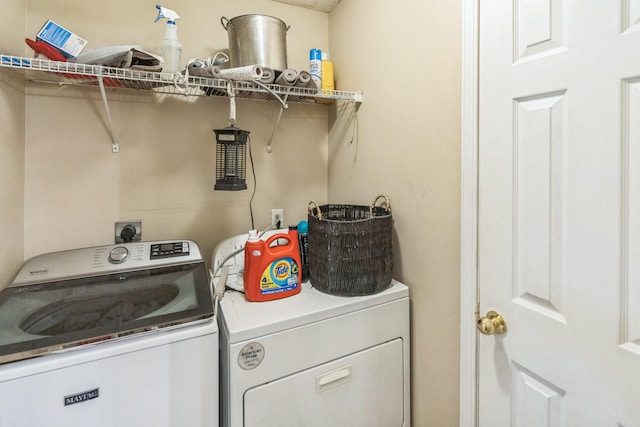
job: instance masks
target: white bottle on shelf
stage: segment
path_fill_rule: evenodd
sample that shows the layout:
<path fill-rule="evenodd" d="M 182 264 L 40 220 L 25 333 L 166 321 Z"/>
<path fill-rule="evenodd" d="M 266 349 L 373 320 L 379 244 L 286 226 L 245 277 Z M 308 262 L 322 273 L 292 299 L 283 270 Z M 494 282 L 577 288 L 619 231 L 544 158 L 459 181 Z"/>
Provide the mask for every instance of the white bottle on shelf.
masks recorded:
<path fill-rule="evenodd" d="M 158 5 L 159 14 L 156 21 L 165 18 L 167 19 L 165 35 L 161 43 L 162 54 L 164 58 L 164 62 L 162 72 L 169 73 L 176 73 L 182 70 L 181 62 L 182 44 L 178 41 L 176 20 L 180 18 L 174 11 L 162 7 Z"/>
<path fill-rule="evenodd" d="M 315 83 L 319 91 L 322 87 L 322 53 L 320 49 L 310 49 L 310 72 L 312 79 Z"/>

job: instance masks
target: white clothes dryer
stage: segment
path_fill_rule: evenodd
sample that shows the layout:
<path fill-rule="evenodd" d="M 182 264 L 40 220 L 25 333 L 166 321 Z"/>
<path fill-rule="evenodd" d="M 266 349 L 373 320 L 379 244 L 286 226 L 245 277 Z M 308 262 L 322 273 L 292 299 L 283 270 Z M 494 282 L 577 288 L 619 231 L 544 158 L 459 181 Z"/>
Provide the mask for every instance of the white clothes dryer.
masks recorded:
<path fill-rule="evenodd" d="M 307 282 L 303 283 L 301 292 L 294 296 L 267 302 L 248 302 L 242 292 L 228 291 L 220 303 L 219 323 L 220 341 L 221 425 L 227 427 L 409 427 L 410 421 L 410 348 L 409 292 L 406 285 L 393 280 L 389 288 L 378 294 L 360 297 L 342 297 L 325 294 L 315 289 Z M 242 258 L 228 260 L 232 275 L 241 275 Z M 223 242 L 218 248 L 237 248 L 239 243 Z M 224 256 L 214 253 L 213 264 L 216 268 Z M 230 282 L 239 280 L 230 276 Z"/>
<path fill-rule="evenodd" d="M 218 426 L 218 330 L 213 311 L 212 295 L 206 270 L 196 242 L 184 241 L 142 242 L 87 248 L 42 255 L 27 261 L 10 287 L 0 292 L 0 426 L 103 427 L 123 426 L 132 427 Z"/>

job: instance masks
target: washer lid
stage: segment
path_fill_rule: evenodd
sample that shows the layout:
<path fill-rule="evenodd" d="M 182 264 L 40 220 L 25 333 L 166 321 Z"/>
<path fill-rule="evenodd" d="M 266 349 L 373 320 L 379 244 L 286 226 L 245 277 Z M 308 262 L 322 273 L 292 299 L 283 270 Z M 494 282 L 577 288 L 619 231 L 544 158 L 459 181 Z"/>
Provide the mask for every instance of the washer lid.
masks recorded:
<path fill-rule="evenodd" d="M 10 287 L 0 292 L 0 364 L 65 349 L 172 326 L 202 321 L 213 317 L 213 305 L 205 267 L 203 261 L 141 270 L 117 272 L 108 274 L 53 282 Z"/>
<path fill-rule="evenodd" d="M 224 328 L 231 344 L 278 332 L 379 305 L 400 299 L 409 297 L 408 287 L 402 283 L 392 280 L 391 286 L 384 291 L 373 295 L 358 297 L 343 297 L 326 294 L 319 291 L 312 287 L 309 282 L 304 282 L 300 293 L 286 298 L 265 302 L 248 302 L 243 293 L 230 291 L 226 293 L 220 303 L 220 321 L 224 322 Z"/>

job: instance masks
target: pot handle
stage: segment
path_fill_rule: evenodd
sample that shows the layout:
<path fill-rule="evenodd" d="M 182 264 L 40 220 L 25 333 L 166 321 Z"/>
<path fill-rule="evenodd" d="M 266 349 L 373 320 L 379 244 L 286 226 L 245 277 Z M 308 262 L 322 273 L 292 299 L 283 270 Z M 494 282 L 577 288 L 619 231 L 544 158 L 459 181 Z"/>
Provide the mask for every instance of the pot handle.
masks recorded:
<path fill-rule="evenodd" d="M 223 16 L 220 20 L 221 24 L 225 30 L 228 30 L 228 26 L 230 22 L 230 20 Z"/>

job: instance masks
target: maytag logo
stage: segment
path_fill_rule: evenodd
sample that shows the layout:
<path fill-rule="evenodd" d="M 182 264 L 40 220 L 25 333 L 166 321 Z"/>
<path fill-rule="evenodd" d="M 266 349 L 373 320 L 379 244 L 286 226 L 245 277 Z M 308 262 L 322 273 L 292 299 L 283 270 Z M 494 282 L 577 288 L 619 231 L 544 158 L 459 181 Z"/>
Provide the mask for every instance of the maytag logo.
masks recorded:
<path fill-rule="evenodd" d="M 47 269 L 41 269 L 37 270 L 31 270 L 29 273 L 30 276 L 39 276 L 47 274 L 50 271 Z"/>
<path fill-rule="evenodd" d="M 64 406 L 80 403 L 94 399 L 99 397 L 99 388 L 91 390 L 64 397 Z"/>

